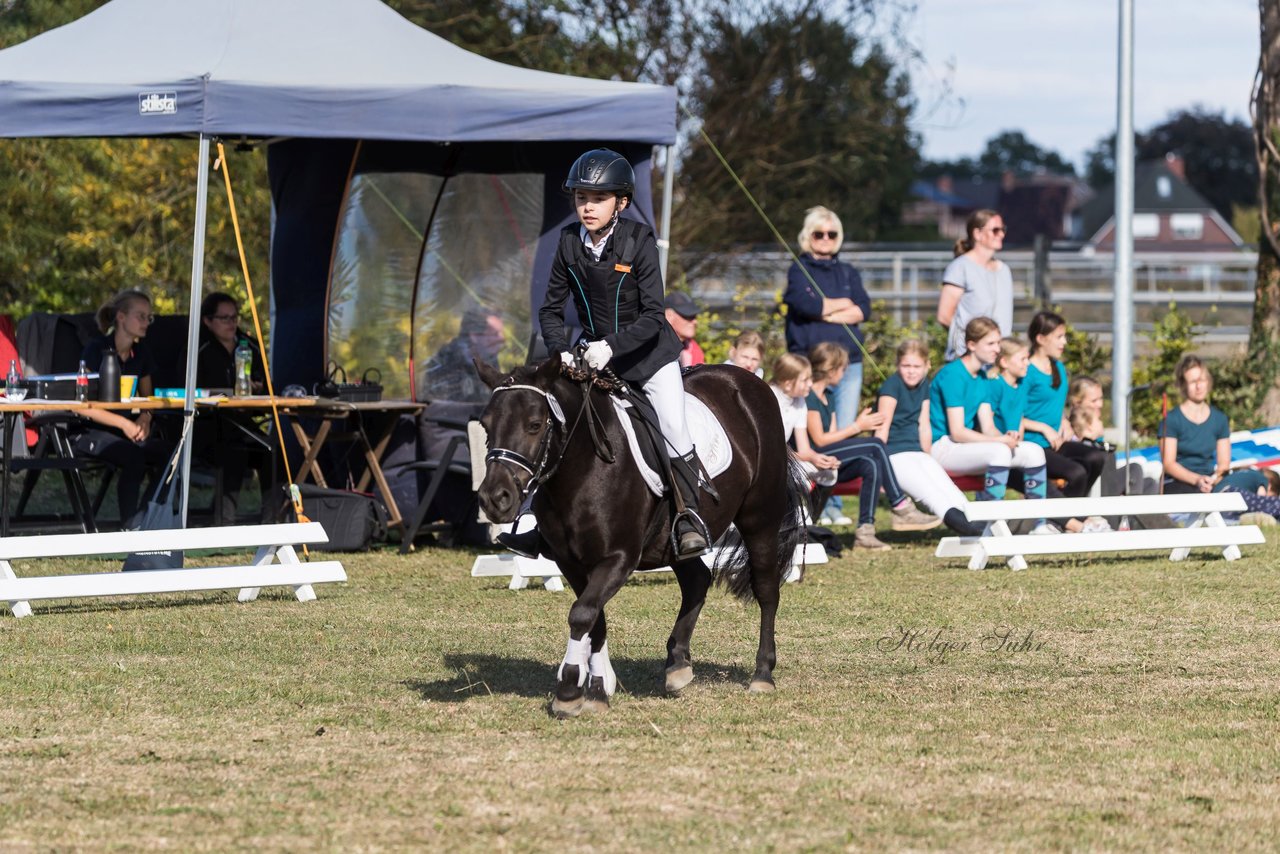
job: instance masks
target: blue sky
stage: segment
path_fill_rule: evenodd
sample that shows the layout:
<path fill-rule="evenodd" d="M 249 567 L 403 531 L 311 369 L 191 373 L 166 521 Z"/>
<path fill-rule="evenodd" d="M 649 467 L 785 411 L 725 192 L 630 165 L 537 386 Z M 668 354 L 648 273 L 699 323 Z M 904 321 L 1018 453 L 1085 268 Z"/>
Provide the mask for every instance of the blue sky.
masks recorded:
<path fill-rule="evenodd" d="M 922 137 L 927 159 L 948 159 L 979 154 L 988 139 L 1004 129 L 1022 130 L 1033 141 L 1081 165 L 1084 152 L 1116 127 L 1118 0 L 919 0 L 908 31 L 925 56 L 913 74 L 913 87 L 921 100 L 915 125 Z M 1248 120 L 1248 101 L 1259 52 L 1257 0 L 1135 0 L 1135 127 L 1141 131 L 1163 120 L 1171 111 L 1197 104 Z M 951 98 L 939 101 L 945 81 L 950 80 Z"/>

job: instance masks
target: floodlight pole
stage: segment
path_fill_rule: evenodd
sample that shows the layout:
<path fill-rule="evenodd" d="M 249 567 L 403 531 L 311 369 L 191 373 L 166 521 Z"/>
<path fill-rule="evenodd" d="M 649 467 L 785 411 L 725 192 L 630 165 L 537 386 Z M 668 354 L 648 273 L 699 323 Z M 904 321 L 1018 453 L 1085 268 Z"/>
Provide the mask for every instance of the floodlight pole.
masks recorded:
<path fill-rule="evenodd" d="M 1114 267 L 1114 286 L 1112 398 L 1112 411 L 1127 447 L 1130 428 L 1127 401 L 1132 381 L 1133 339 L 1133 226 L 1134 192 L 1133 82 L 1134 0 L 1119 0 L 1118 88 L 1117 95 L 1117 131 L 1115 157 Z"/>
<path fill-rule="evenodd" d="M 674 174 L 673 145 L 664 146 L 665 157 L 661 231 L 657 242 L 659 250 L 662 281 L 665 287 L 667 280 L 668 262 L 670 250 L 671 209 L 672 205 Z"/>
<path fill-rule="evenodd" d="M 199 138 L 195 225 L 189 305 L 189 321 L 186 353 L 187 363 L 185 383 L 180 474 L 181 478 L 180 497 L 180 509 L 182 528 L 187 527 L 192 445 L 191 437 L 194 425 L 198 330 L 200 322 L 199 309 L 202 293 L 204 249 L 206 230 L 210 140 L 203 132 Z"/>

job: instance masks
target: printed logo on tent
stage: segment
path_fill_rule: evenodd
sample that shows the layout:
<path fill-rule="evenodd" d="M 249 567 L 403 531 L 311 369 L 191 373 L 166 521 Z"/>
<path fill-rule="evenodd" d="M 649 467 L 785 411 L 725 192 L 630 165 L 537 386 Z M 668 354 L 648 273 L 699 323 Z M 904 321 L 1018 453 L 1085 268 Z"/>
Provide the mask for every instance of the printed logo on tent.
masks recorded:
<path fill-rule="evenodd" d="M 176 113 L 176 92 L 152 92 L 139 94 L 139 115 L 172 115 Z"/>

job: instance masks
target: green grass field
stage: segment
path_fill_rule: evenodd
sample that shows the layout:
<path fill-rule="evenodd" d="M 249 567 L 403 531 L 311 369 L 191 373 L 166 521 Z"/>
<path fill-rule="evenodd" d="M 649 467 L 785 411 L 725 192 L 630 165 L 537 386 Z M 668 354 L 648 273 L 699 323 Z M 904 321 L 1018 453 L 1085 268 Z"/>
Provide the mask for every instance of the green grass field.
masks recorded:
<path fill-rule="evenodd" d="M 1251 548 L 1231 565 L 1205 550 L 1179 565 L 1155 556 L 1035 561 L 1028 572 L 974 571 L 932 558 L 932 535 L 887 537 L 899 546 L 891 553 L 851 552 L 783 590 L 776 694 L 745 693 L 756 644 L 757 612 L 714 589 L 694 639 L 696 681 L 677 699 L 661 694 L 664 646 L 679 595 L 670 575 L 637 578 L 612 602 L 610 646 L 622 685 L 609 714 L 560 722 L 546 715 L 555 668 L 564 651 L 570 593 L 507 590 L 499 579 L 470 579 L 470 552 L 427 549 L 405 559 L 388 552 L 345 557 L 350 583 L 318 587 L 319 600 L 301 605 L 277 589 L 244 606 L 231 593 L 40 604 L 33 619 L 0 618 L 0 819 L 4 850 L 139 848 L 648 850 L 678 846 L 702 849 L 1273 849 L 1280 834 L 1280 545 Z M 67 565 L 27 564 L 18 573 L 67 572 Z"/>

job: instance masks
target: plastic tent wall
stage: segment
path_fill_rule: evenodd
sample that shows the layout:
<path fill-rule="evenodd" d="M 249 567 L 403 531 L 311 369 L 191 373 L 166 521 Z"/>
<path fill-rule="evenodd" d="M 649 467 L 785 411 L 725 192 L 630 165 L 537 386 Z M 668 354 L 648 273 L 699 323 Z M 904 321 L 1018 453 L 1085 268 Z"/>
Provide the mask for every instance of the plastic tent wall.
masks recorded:
<path fill-rule="evenodd" d="M 274 370 L 280 381 L 310 386 L 330 359 L 351 377 L 376 367 L 389 396 L 476 401 L 487 398 L 468 362 L 474 355 L 507 367 L 525 360 L 535 328 L 534 308 L 541 302 L 559 230 L 573 218 L 561 185 L 570 163 L 589 143 L 469 143 L 449 145 L 299 141 L 272 144 L 268 160 L 277 215 L 273 234 Z M 648 183 L 651 146 L 611 142 L 636 164 L 639 182 L 633 217 L 652 223 Z"/>

